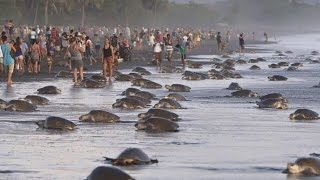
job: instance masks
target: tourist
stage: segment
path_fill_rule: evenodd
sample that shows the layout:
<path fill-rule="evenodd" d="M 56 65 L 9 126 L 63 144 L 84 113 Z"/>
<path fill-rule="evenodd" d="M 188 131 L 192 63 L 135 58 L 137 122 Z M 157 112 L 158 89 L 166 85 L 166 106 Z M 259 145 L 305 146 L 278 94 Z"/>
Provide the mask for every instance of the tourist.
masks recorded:
<path fill-rule="evenodd" d="M 242 53 L 244 56 L 245 50 L 245 46 L 244 48 L 245 43 L 244 38 L 244 34 L 242 33 L 240 33 L 239 38 L 240 51 L 239 52 L 240 56 Z"/>
<path fill-rule="evenodd" d="M 7 86 L 11 86 L 13 82 L 12 80 L 12 76 L 14 69 L 14 60 L 11 55 L 10 52 L 11 51 L 15 52 L 16 50 L 13 45 L 7 42 L 7 36 L 2 36 L 2 40 L 3 44 L 1 46 L 2 51 L 3 55 L 3 61 L 4 67 L 7 71 L 8 72 L 7 76 L 8 76 L 7 82 Z"/>
<path fill-rule="evenodd" d="M 39 67 L 38 65 L 40 64 L 41 50 L 39 45 L 39 41 L 37 40 L 31 45 L 30 50 L 31 56 L 32 68 L 32 72 L 36 74 L 39 73 Z"/>
<path fill-rule="evenodd" d="M 79 86 L 80 84 L 80 83 L 83 79 L 83 66 L 82 53 L 85 53 L 84 46 L 82 46 L 80 41 L 75 37 L 72 37 L 69 42 L 70 44 L 68 51 L 70 52 L 71 58 L 71 67 L 73 71 L 73 79 L 75 83 L 75 86 Z M 79 71 L 80 81 L 80 82 L 78 82 L 78 73 Z"/>
<path fill-rule="evenodd" d="M 103 76 L 106 80 L 107 78 L 107 70 L 109 74 L 109 80 L 110 82 L 113 74 L 114 52 L 114 48 L 111 43 L 109 39 L 107 37 L 105 40 L 105 43 L 102 50 L 103 52 L 102 60 L 103 68 Z"/>
<path fill-rule="evenodd" d="M 22 44 L 20 37 L 18 37 L 17 36 L 16 41 L 14 45 L 15 50 L 16 49 L 14 56 L 15 62 L 15 69 L 20 72 L 23 72 L 24 68 L 24 58 L 21 46 Z"/>

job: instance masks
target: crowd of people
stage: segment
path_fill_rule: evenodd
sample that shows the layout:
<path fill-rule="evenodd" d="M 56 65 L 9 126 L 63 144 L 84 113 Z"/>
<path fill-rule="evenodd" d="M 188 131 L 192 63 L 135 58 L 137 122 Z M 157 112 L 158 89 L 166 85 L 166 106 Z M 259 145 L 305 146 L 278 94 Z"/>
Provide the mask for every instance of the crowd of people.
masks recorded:
<path fill-rule="evenodd" d="M 227 31 L 224 39 L 219 32 L 177 28 L 173 29 L 149 28 L 132 28 L 119 26 L 114 28 L 98 27 L 99 26 L 79 28 L 68 26 L 37 26 L 33 27 L 27 26 L 15 26 L 12 20 L 7 20 L 2 29 L 1 37 L 0 62 L 0 75 L 4 72 L 8 78 L 7 82 L 9 86 L 12 84 L 12 73 L 22 74 L 27 73 L 37 74 L 40 72 L 41 64 L 46 63 L 48 66 L 48 73 L 52 73 L 52 66 L 55 60 L 64 61 L 68 64 L 68 69 L 73 72 L 73 79 L 76 85 L 83 79 L 83 67 L 85 63 L 92 65 L 100 61 L 102 65 L 103 78 L 111 80 L 114 67 L 116 67 L 119 59 L 126 61 L 131 61 L 132 57 L 132 49 L 139 50 L 153 50 L 155 62 L 160 68 L 164 57 L 171 64 L 174 52 L 180 55 L 182 65 L 185 65 L 186 52 L 193 48 L 198 47 L 203 39 L 216 39 L 219 53 L 223 53 L 229 43 L 231 36 L 231 32 Z M 240 53 L 244 53 L 244 37 L 242 33 L 239 36 Z"/>

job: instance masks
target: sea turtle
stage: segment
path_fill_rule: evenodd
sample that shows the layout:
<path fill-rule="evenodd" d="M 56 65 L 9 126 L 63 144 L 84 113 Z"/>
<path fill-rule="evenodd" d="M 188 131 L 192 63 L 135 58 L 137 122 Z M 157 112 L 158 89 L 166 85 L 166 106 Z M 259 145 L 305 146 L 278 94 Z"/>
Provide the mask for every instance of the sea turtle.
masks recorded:
<path fill-rule="evenodd" d="M 236 61 L 236 64 L 241 64 L 239 65 L 246 64 L 247 64 L 247 61 L 240 59 Z"/>
<path fill-rule="evenodd" d="M 188 101 L 183 95 L 176 93 L 172 93 L 168 94 L 165 98 L 172 99 L 178 101 Z"/>
<path fill-rule="evenodd" d="M 195 72 L 196 74 L 200 76 L 201 80 L 209 79 L 209 77 L 208 73 L 204 72 L 206 73 L 202 72 Z"/>
<path fill-rule="evenodd" d="M 260 62 L 256 59 L 251 59 L 247 62 L 250 63 L 257 63 Z"/>
<path fill-rule="evenodd" d="M 312 50 L 311 55 L 318 55 L 320 53 L 317 51 L 313 51 Z"/>
<path fill-rule="evenodd" d="M 279 75 L 272 75 L 274 76 L 270 76 L 267 78 L 271 81 L 285 81 L 289 78 Z"/>
<path fill-rule="evenodd" d="M 137 71 L 138 74 L 143 75 L 149 75 L 153 74 L 149 71 L 145 70 L 140 70 L 142 71 Z"/>
<path fill-rule="evenodd" d="M 28 95 L 23 99 L 29 101 L 33 104 L 36 105 L 45 105 L 49 104 L 49 100 L 46 98 L 41 96 L 33 95 Z"/>
<path fill-rule="evenodd" d="M 154 105 L 154 108 L 158 108 L 171 109 L 182 109 L 182 107 L 176 100 L 170 99 L 161 99 L 158 103 Z"/>
<path fill-rule="evenodd" d="M 36 122 L 36 123 L 39 127 L 40 128 L 48 129 L 65 130 L 74 130 L 76 128 L 76 124 L 64 118 L 53 116 L 49 116 L 51 117 L 47 117 L 46 120 L 41 120 Z"/>
<path fill-rule="evenodd" d="M 260 97 L 258 98 L 263 101 L 263 100 L 270 99 L 281 99 L 285 98 L 281 95 L 283 94 L 277 93 L 270 93 L 272 94 L 268 94 Z"/>
<path fill-rule="evenodd" d="M 137 78 L 139 79 L 135 79 L 131 81 L 133 86 L 141 86 L 148 82 L 152 82 L 150 80 L 142 78 Z"/>
<path fill-rule="evenodd" d="M 287 62 L 279 62 L 278 65 L 282 67 L 285 66 L 289 66 L 289 63 Z"/>
<path fill-rule="evenodd" d="M 135 99 L 142 102 L 146 105 L 150 104 L 151 102 L 151 100 L 145 98 L 140 96 L 136 96 L 134 95 L 132 96 L 127 96 L 127 98 L 130 98 Z"/>
<path fill-rule="evenodd" d="M 201 80 L 201 76 L 194 72 L 189 71 L 185 71 L 183 74 L 183 75 L 182 79 L 187 80 Z"/>
<path fill-rule="evenodd" d="M 117 102 L 113 104 L 112 107 L 115 108 L 134 109 L 144 108 L 146 106 L 145 103 L 142 102 L 138 100 L 131 98 L 126 98 L 128 97 L 124 98 L 123 98 L 116 101 Z"/>
<path fill-rule="evenodd" d="M 100 166 L 94 169 L 87 178 L 86 180 L 136 180 L 130 176 L 130 175 L 119 169 L 114 167 Z"/>
<path fill-rule="evenodd" d="M 288 109 L 288 101 L 285 99 L 266 99 L 264 100 L 263 100 L 259 102 L 257 102 L 258 107 L 261 108 L 269 108 L 284 109 Z"/>
<path fill-rule="evenodd" d="M 252 66 L 248 69 L 253 70 L 261 70 L 261 68 L 259 66 L 255 65 Z"/>
<path fill-rule="evenodd" d="M 129 88 L 127 89 L 120 94 L 122 95 L 129 96 L 134 95 L 141 90 L 138 89 L 136 88 Z"/>
<path fill-rule="evenodd" d="M 299 158 L 293 163 L 288 163 L 287 165 L 287 169 L 283 171 L 283 173 L 292 174 L 302 176 L 320 176 L 320 160 L 319 158 L 309 157 L 301 157 L 303 158 Z"/>
<path fill-rule="evenodd" d="M 142 113 L 138 114 L 138 118 L 143 119 L 147 119 L 151 117 L 159 117 L 173 121 L 178 121 L 180 120 L 179 115 L 170 111 L 164 109 L 152 108 L 153 109 L 149 109 L 146 113 Z"/>
<path fill-rule="evenodd" d="M 319 114 L 311 110 L 307 109 L 299 109 L 297 110 L 293 113 L 289 115 L 289 118 L 292 120 L 315 120 L 320 119 Z"/>
<path fill-rule="evenodd" d="M 190 62 L 192 63 L 188 64 L 188 68 L 194 69 L 198 69 L 202 68 L 203 65 L 200 63 Z"/>
<path fill-rule="evenodd" d="M 294 63 L 289 66 L 298 67 L 303 67 L 303 63 L 302 63 L 296 62 L 298 63 Z"/>
<path fill-rule="evenodd" d="M 80 87 L 85 88 L 101 88 L 105 87 L 105 85 L 99 82 L 92 79 L 85 79 L 80 82 Z"/>
<path fill-rule="evenodd" d="M 287 71 L 294 71 L 298 70 L 298 67 L 291 66 L 285 69 Z"/>
<path fill-rule="evenodd" d="M 147 154 L 140 149 L 138 148 L 127 148 L 119 154 L 117 158 L 113 159 L 113 158 L 104 157 L 106 161 L 108 161 L 112 163 L 114 165 L 121 166 L 140 165 L 150 164 L 154 163 L 158 163 L 158 160 L 149 158 Z"/>
<path fill-rule="evenodd" d="M 221 58 L 232 58 L 230 56 L 226 55 L 222 55 Z"/>
<path fill-rule="evenodd" d="M 316 88 L 320 88 L 320 81 L 318 85 L 315 85 L 312 87 Z"/>
<path fill-rule="evenodd" d="M 6 111 L 10 111 L 25 112 L 31 112 L 36 111 L 37 107 L 37 106 L 28 102 L 24 100 L 12 100 L 8 102 L 6 107 L 5 108 Z"/>
<path fill-rule="evenodd" d="M 225 76 L 219 73 L 215 73 L 213 74 L 209 74 L 209 79 L 218 80 L 224 80 L 227 78 Z"/>
<path fill-rule="evenodd" d="M 133 72 L 146 71 L 146 69 L 142 67 L 136 67 L 131 71 Z"/>
<path fill-rule="evenodd" d="M 256 59 L 258 62 L 266 62 L 267 60 L 263 58 L 260 57 Z"/>
<path fill-rule="evenodd" d="M 106 81 L 106 77 L 105 79 L 102 75 L 99 74 L 95 74 L 93 75 L 89 78 L 98 82 L 105 82 Z"/>
<path fill-rule="evenodd" d="M 229 87 L 225 89 L 229 90 L 242 90 L 242 87 L 238 84 L 239 83 L 233 82 L 228 86 Z"/>
<path fill-rule="evenodd" d="M 158 117 L 152 117 L 145 120 L 141 120 L 136 123 L 135 126 L 138 130 L 144 130 L 147 132 L 178 132 L 179 125 L 177 123 L 170 120 Z"/>
<path fill-rule="evenodd" d="M 142 78 L 142 75 L 141 75 L 137 73 L 132 72 L 127 75 L 129 75 L 133 77 L 135 79 Z"/>
<path fill-rule="evenodd" d="M 242 89 L 244 90 L 239 90 L 231 93 L 232 96 L 235 97 L 257 97 L 258 95 L 258 94 L 250 90 Z"/>
<path fill-rule="evenodd" d="M 150 89 L 161 89 L 162 87 L 163 86 L 155 82 L 151 81 L 150 81 L 148 82 L 147 82 L 140 86 L 143 88 Z"/>
<path fill-rule="evenodd" d="M 122 82 L 127 81 L 131 81 L 135 79 L 133 76 L 125 74 L 121 74 L 117 76 L 116 75 L 115 80 Z"/>
<path fill-rule="evenodd" d="M 57 78 L 71 78 L 72 77 L 72 73 L 69 72 L 71 71 L 60 71 L 54 76 Z"/>
<path fill-rule="evenodd" d="M 54 86 L 46 86 L 37 90 L 39 94 L 60 94 L 61 92 L 61 90 Z"/>
<path fill-rule="evenodd" d="M 273 63 L 273 64 L 268 65 L 269 68 L 280 68 L 280 65 L 278 64 Z"/>
<path fill-rule="evenodd" d="M 87 122 L 110 123 L 114 123 L 119 121 L 120 119 L 120 117 L 112 113 L 106 111 L 100 110 L 92 110 L 87 114 L 80 116 L 79 119 L 80 121 Z"/>
<path fill-rule="evenodd" d="M 180 84 L 174 84 L 170 85 L 165 85 L 165 88 L 172 92 L 190 92 L 191 88 L 187 86 Z"/>
<path fill-rule="evenodd" d="M 136 96 L 144 98 L 149 100 L 154 99 L 155 99 L 156 95 L 153 94 L 149 92 L 145 91 L 139 91 L 135 93 L 134 92 L 134 96 Z"/>

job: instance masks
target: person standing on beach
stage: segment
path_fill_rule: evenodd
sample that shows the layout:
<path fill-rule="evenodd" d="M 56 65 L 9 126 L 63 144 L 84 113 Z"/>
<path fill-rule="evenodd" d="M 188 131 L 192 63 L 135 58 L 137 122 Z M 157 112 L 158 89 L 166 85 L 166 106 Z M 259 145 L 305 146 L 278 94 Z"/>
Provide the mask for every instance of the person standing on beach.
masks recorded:
<path fill-rule="evenodd" d="M 170 36 L 169 32 L 164 40 L 166 51 L 166 56 L 169 62 L 171 63 L 171 61 L 173 53 L 173 49 L 172 44 L 173 46 L 171 35 Z"/>
<path fill-rule="evenodd" d="M 17 36 L 16 41 L 14 45 L 15 50 L 16 49 L 14 56 L 15 62 L 15 69 L 20 72 L 23 72 L 24 70 L 24 58 L 21 46 L 22 44 L 22 42 L 19 36 L 18 38 Z"/>
<path fill-rule="evenodd" d="M 185 48 L 179 44 L 178 44 L 174 47 L 177 48 L 180 54 L 182 66 L 183 66 L 183 69 L 185 69 L 185 61 L 186 55 Z"/>
<path fill-rule="evenodd" d="M 83 79 L 83 66 L 82 53 L 84 53 L 84 47 L 80 44 L 81 42 L 75 37 L 74 37 L 70 39 L 69 44 L 70 42 L 70 46 L 68 49 L 69 53 L 70 51 L 71 59 L 71 67 L 73 71 L 73 77 L 75 84 L 77 87 Z M 79 71 L 80 81 L 80 82 L 78 82 L 78 73 Z"/>
<path fill-rule="evenodd" d="M 3 60 L 4 68 L 7 69 L 8 75 L 7 86 L 11 86 L 13 82 L 12 80 L 12 76 L 14 69 L 14 60 L 11 55 L 10 52 L 11 51 L 15 52 L 16 51 L 12 44 L 8 43 L 7 40 L 7 36 L 2 36 L 2 40 L 3 44 L 1 46 L 2 51 L 3 55 Z"/>
<path fill-rule="evenodd" d="M 220 54 L 222 51 L 222 38 L 220 32 L 218 32 L 217 35 L 216 39 L 217 43 L 218 53 Z"/>
<path fill-rule="evenodd" d="M 38 72 L 39 74 L 39 66 L 41 55 L 41 50 L 39 44 L 38 46 L 39 42 L 37 39 L 32 45 L 30 48 L 31 56 L 31 61 L 33 65 L 33 73 L 37 74 Z"/>
<path fill-rule="evenodd" d="M 4 64 L 3 60 L 4 62 L 3 57 L 3 53 L 1 47 L 0 50 L 0 76 L 4 75 L 3 74 L 3 62 Z M 0 42 L 1 45 L 3 43 L 1 42 Z M 1 39 L 1 41 L 2 41 L 2 40 Z"/>
<path fill-rule="evenodd" d="M 268 34 L 265 32 L 264 31 L 265 42 L 268 42 Z"/>
<path fill-rule="evenodd" d="M 111 82 L 111 80 L 113 73 L 114 53 L 114 48 L 111 43 L 108 37 L 107 39 L 106 37 L 105 42 L 105 43 L 102 50 L 103 51 L 102 54 L 103 54 L 102 58 L 103 70 L 103 76 L 106 80 L 107 78 L 107 71 L 108 69 L 109 77 L 109 82 Z"/>
<path fill-rule="evenodd" d="M 86 51 L 85 53 L 86 57 L 89 61 L 90 65 L 89 63 L 90 66 L 97 62 L 93 56 L 93 44 L 88 35 L 87 37 L 86 35 L 85 40 Z"/>
<path fill-rule="evenodd" d="M 245 46 L 244 48 L 245 43 L 244 38 L 244 34 L 242 33 L 240 33 L 239 37 L 239 41 L 240 49 L 239 53 L 241 56 L 241 52 L 244 56 L 245 51 L 244 53 L 245 49 Z"/>

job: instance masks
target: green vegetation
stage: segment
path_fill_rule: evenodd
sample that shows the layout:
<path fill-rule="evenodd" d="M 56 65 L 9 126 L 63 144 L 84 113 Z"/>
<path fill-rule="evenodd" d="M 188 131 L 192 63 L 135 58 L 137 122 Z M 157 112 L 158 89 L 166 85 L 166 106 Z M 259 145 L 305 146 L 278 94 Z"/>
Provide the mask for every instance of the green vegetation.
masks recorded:
<path fill-rule="evenodd" d="M 0 0 L 0 14 L 2 20 L 9 19 L 13 19 L 15 22 L 25 24 L 51 24 L 92 25 L 98 24 L 99 25 L 119 25 L 166 25 L 171 24 L 175 25 L 177 22 L 181 24 L 189 23 L 193 24 L 208 23 L 212 22 L 214 12 L 205 6 L 194 3 L 184 4 L 178 4 L 172 3 L 167 0 L 11 0 Z"/>

